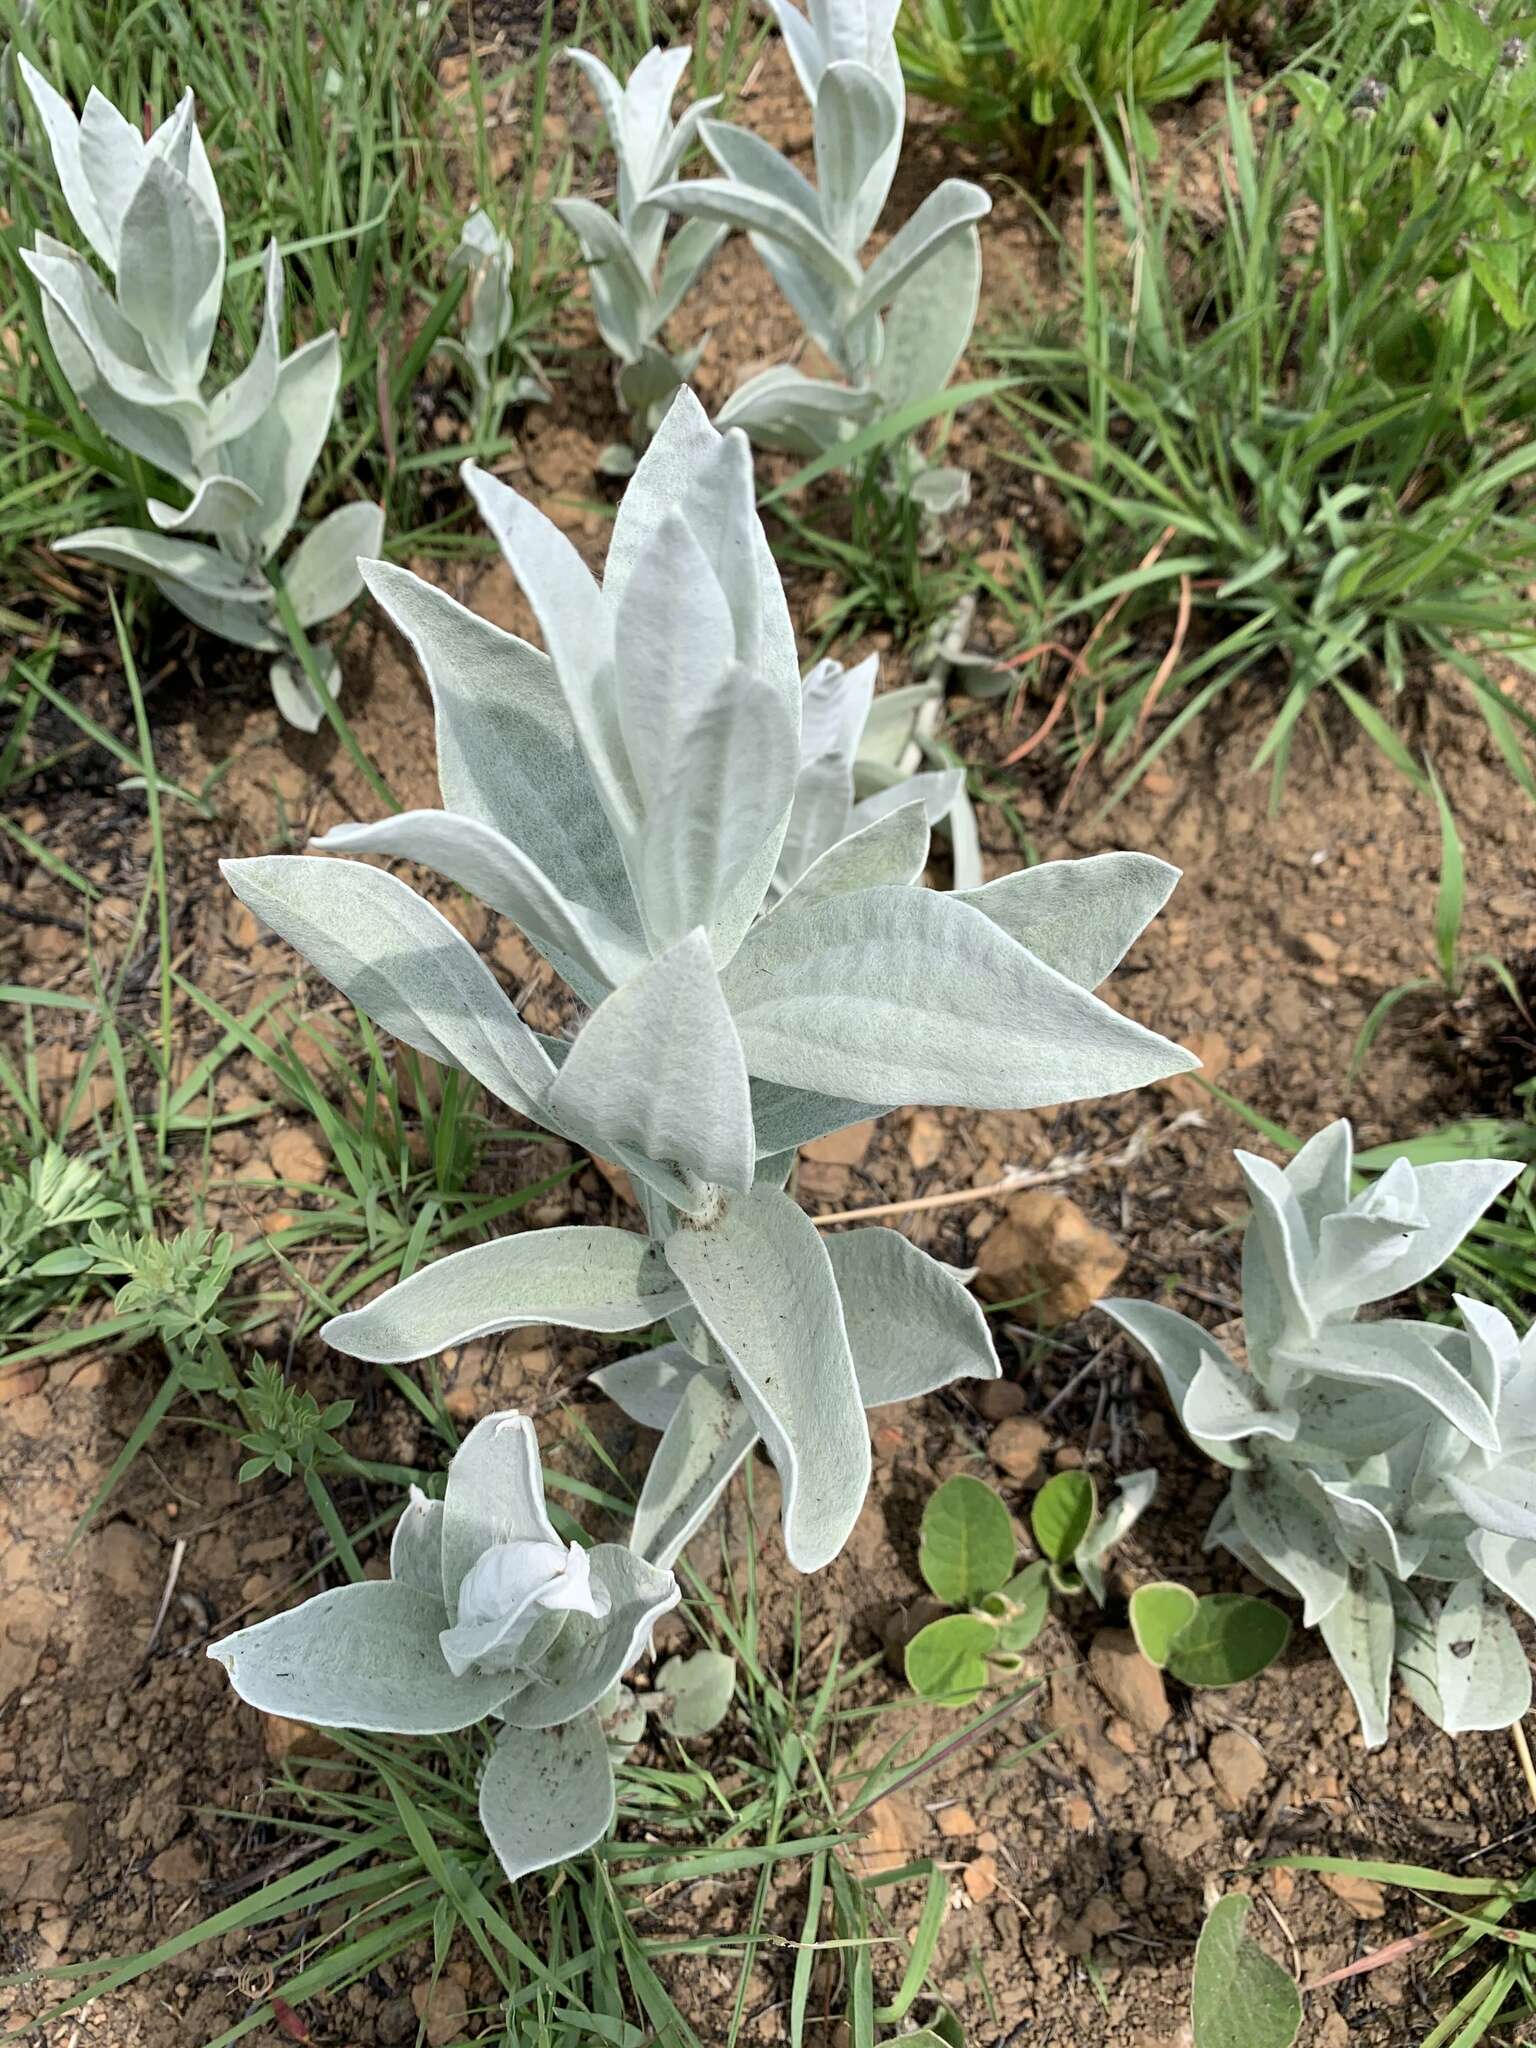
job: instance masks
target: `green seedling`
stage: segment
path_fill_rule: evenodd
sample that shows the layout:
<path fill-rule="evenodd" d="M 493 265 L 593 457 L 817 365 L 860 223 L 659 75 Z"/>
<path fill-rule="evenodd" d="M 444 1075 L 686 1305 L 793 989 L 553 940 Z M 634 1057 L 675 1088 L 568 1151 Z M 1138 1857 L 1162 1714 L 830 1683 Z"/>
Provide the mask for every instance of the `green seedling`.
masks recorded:
<path fill-rule="evenodd" d="M 1130 1475 L 1102 1517 L 1098 1513 L 1096 1489 L 1087 1474 L 1075 1470 L 1056 1475 L 1035 1497 L 1030 1522 L 1041 1557 L 1016 1570 L 1017 1545 L 1009 1512 L 995 1491 L 973 1477 L 960 1474 L 943 1483 L 930 1499 L 923 1520 L 918 1566 L 934 1597 L 961 1611 L 928 1623 L 907 1644 L 904 1666 L 909 1684 L 924 1699 L 956 1707 L 970 1704 L 993 1678 L 1017 1673 L 1022 1655 L 1044 1626 L 1052 1593 L 1069 1598 L 1088 1592 L 1102 1605 L 1104 1594 L 1103 1565 L 1111 1549 L 1123 1539 L 1155 1493 L 1156 1475 L 1149 1471 Z"/>

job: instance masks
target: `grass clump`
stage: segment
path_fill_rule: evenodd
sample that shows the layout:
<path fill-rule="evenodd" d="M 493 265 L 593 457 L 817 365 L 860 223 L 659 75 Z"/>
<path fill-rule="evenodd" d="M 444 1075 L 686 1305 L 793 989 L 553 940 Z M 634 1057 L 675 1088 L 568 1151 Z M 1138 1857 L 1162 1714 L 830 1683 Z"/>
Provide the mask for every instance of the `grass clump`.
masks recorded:
<path fill-rule="evenodd" d="M 1112 802 L 1181 729 L 1242 677 L 1278 691 L 1277 711 L 1253 765 L 1269 768 L 1277 797 L 1297 730 L 1331 692 L 1405 773 L 1422 778 L 1380 696 L 1411 710 L 1437 663 L 1463 677 L 1513 774 L 1536 797 L 1528 750 L 1536 718 L 1502 686 L 1496 655 L 1529 670 L 1535 644 L 1524 587 L 1536 544 L 1527 483 L 1536 459 L 1527 431 L 1536 392 L 1536 335 L 1522 314 L 1531 244 L 1494 242 L 1481 282 L 1462 255 L 1488 233 L 1489 175 L 1514 168 L 1527 86 L 1511 102 L 1502 40 L 1459 5 L 1440 13 L 1475 22 L 1486 40 L 1460 70 L 1437 52 L 1402 60 L 1441 112 L 1417 99 L 1410 133 L 1381 99 L 1313 78 L 1295 120 L 1274 96 L 1262 115 L 1228 83 L 1218 222 L 1204 224 L 1176 184 L 1155 198 L 1145 159 L 1099 125 L 1105 172 L 1127 247 L 1123 262 L 1106 260 L 1090 172 L 1084 226 L 1080 331 L 1066 343 L 1014 332 L 997 345 L 998 358 L 1027 385 L 999 402 L 1020 436 L 1009 458 L 1046 475 L 1072 508 L 1083 542 L 1074 588 L 1055 623 L 1124 606 L 1122 628 L 1175 611 L 1174 661 L 1131 662 L 1100 688 L 1093 726 L 1108 755 L 1132 758 Z M 1144 751 L 1147 722 L 1158 703 L 1175 714 Z"/>
<path fill-rule="evenodd" d="M 1148 110 L 1191 93 L 1222 72 L 1223 46 L 1202 36 L 1214 12 L 1215 0 L 1185 0 L 1178 6 L 1156 0 L 959 0 L 908 0 L 896 35 L 902 67 L 911 91 L 955 110 L 957 132 L 982 147 L 1000 147 L 1025 176 L 1040 181 L 1052 180 L 1092 131 L 1096 111 L 1108 114 L 1123 95 L 1139 147 L 1150 156 L 1157 143 Z"/>

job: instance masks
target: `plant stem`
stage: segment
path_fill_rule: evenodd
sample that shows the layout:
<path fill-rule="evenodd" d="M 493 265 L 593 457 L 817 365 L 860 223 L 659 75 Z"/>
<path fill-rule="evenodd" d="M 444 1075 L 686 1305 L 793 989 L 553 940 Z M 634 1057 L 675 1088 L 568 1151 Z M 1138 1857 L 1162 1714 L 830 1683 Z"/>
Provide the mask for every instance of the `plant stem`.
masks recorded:
<path fill-rule="evenodd" d="M 273 589 L 277 611 L 298 661 L 323 712 L 348 755 L 380 799 L 391 811 L 399 813 L 403 807 L 363 751 L 343 713 L 322 680 L 313 650 L 278 571 L 269 567 L 268 573 Z"/>

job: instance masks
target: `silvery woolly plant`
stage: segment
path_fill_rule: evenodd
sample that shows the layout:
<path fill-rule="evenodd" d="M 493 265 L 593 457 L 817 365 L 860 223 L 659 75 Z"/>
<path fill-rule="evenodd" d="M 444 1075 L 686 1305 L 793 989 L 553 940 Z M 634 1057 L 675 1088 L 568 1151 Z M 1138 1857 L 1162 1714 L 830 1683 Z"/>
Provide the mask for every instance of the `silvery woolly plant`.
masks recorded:
<path fill-rule="evenodd" d="M 719 435 L 687 389 L 680 391 L 620 503 L 600 585 L 562 533 L 510 488 L 468 463 L 464 480 L 523 588 L 546 641 L 544 653 L 491 625 L 400 567 L 364 564 L 366 583 L 418 653 L 434 697 L 442 807 L 331 830 L 312 854 L 232 860 L 224 870 L 238 896 L 390 1034 L 472 1075 L 507 1108 L 628 1169 L 647 1221 L 644 1231 L 579 1226 L 528 1231 L 446 1257 L 325 1328 L 332 1345 L 362 1360 L 411 1361 L 518 1325 L 557 1322 L 610 1336 L 667 1323 L 705 1389 L 728 1388 L 781 1471 L 788 1557 L 807 1572 L 836 1556 L 861 1509 L 870 1471 L 864 1403 L 999 1369 L 983 1321 L 956 1275 L 888 1232 L 825 1240 L 784 1189 L 799 1144 L 911 1101 L 1019 1109 L 1128 1089 L 1194 1065 L 1189 1055 L 1091 994 L 1166 899 L 1177 871 L 1132 853 L 1050 864 L 946 895 L 921 886 L 931 832 L 928 789 L 873 817 L 845 809 L 787 889 L 777 879 L 808 767 L 801 750 L 808 708 L 783 591 L 755 509 L 750 449 L 741 434 Z M 572 1038 L 531 1031 L 470 943 L 400 878 L 336 854 L 404 857 L 431 868 L 516 924 L 564 977 L 584 1015 Z M 646 1510 L 670 1526 L 691 1523 L 717 1489 L 716 1422 L 702 1420 L 647 1488 Z M 680 1370 L 676 1350 L 653 1362 L 659 1390 Z"/>
<path fill-rule="evenodd" d="M 883 211 L 900 157 L 906 98 L 893 32 L 900 0 L 810 0 L 809 17 L 788 0 L 768 0 L 813 113 L 816 183 L 751 131 L 717 120 L 702 120 L 699 133 L 722 175 L 663 185 L 655 201 L 675 212 L 744 231 L 814 342 L 834 363 L 844 381 L 813 378 L 791 365 L 774 366 L 743 383 L 718 415 L 720 426 L 740 426 L 759 444 L 816 456 L 875 421 L 944 389 L 969 339 L 979 298 L 981 256 L 976 224 L 991 208 L 982 188 L 959 179 L 945 179 L 866 265 L 861 254 Z M 933 510 L 952 509 L 964 487 L 959 471 L 924 478 L 920 493 Z"/>
<path fill-rule="evenodd" d="M 442 1735 L 491 1719 L 499 1723 L 481 1777 L 478 1808 L 485 1834 L 511 1880 L 561 1861 L 601 1840 L 612 1822 L 615 1786 L 603 1718 L 622 1674 L 647 1648 L 653 1624 L 681 1598 L 676 1580 L 621 1544 L 562 1543 L 547 1514 L 536 1435 L 527 1417 L 508 1412 L 482 1418 L 454 1454 L 441 1501 L 414 1490 L 393 1534 L 389 1578 L 343 1585 L 209 1646 L 241 1698 L 262 1711 L 318 1726 L 407 1735 Z"/>
<path fill-rule="evenodd" d="M 792 809 L 772 887 L 775 896 L 792 888 L 815 859 L 845 838 L 910 803 L 921 801 L 929 825 L 945 827 L 951 840 L 955 888 L 979 888 L 983 878 L 976 822 L 961 769 L 922 770 L 924 740 L 933 738 L 942 710 L 942 689 L 916 683 L 876 695 L 878 658 L 871 657 L 851 668 L 826 658 L 807 672 L 802 681 L 800 764 Z"/>
<path fill-rule="evenodd" d="M 330 426 L 339 382 L 339 338 L 332 332 L 282 354 L 284 276 L 276 241 L 264 251 L 263 317 L 257 346 L 245 370 L 209 397 L 203 390 L 222 299 L 226 256 L 225 219 L 189 93 L 148 140 L 93 87 L 80 117 L 24 56 L 17 56 L 21 75 L 48 139 L 59 186 L 79 231 L 116 283 L 110 293 L 86 257 L 44 233 L 21 255 L 40 290 L 49 343 L 77 400 L 107 436 L 179 485 L 189 498 L 184 506 L 149 496 L 150 528 L 98 527 L 59 539 L 56 550 L 146 576 L 185 616 L 228 641 L 272 653 L 272 689 L 282 716 L 305 731 L 317 731 L 325 713 L 305 670 L 304 655 L 334 697 L 340 673 L 329 650 L 298 647 L 282 616 L 270 570 L 299 513 L 305 488 Z M 351 604 L 362 589 L 357 558 L 377 553 L 384 523 L 380 506 L 359 502 L 343 505 L 314 527 L 288 558 L 280 574 L 300 635 Z"/>
<path fill-rule="evenodd" d="M 566 53 L 587 78 L 605 118 L 619 169 L 615 213 L 586 198 L 555 200 L 555 211 L 576 236 L 586 260 L 598 330 L 615 358 L 618 395 L 634 422 L 635 449 L 619 444 L 605 451 L 602 466 L 611 474 L 628 474 L 679 386 L 692 376 L 704 344 L 678 354 L 667 351 L 661 332 L 726 236 L 727 227 L 703 220 L 686 223 L 663 249 L 669 211 L 655 196 L 673 178 L 718 95 L 692 104 L 674 124 L 670 106 L 692 53 L 688 47 L 649 50 L 623 85 L 597 56 L 575 49 Z"/>
<path fill-rule="evenodd" d="M 1417 1286 L 1445 1263 L 1475 1221 L 1520 1170 L 1516 1162 L 1466 1159 L 1414 1167 L 1403 1159 L 1355 1193 L 1350 1125 L 1342 1120 L 1317 1133 L 1284 1167 L 1238 1152 L 1253 1209 L 1243 1242 L 1244 1361 L 1172 1308 L 1123 1299 L 1101 1305 L 1153 1355 L 1184 1428 L 1200 1450 L 1232 1470 L 1232 1481 L 1206 1536 L 1269 1585 L 1302 1601 L 1305 1624 L 1318 1627 L 1354 1698 L 1368 1747 L 1386 1741 L 1394 1664 L 1413 1700 L 1447 1732 L 1506 1726 L 1530 1705 L 1530 1669 L 1499 1595 L 1536 1615 L 1536 1332 L 1521 1339 L 1496 1308 L 1458 1296 L 1461 1329 L 1405 1318 L 1357 1321 L 1359 1310 Z"/>
<path fill-rule="evenodd" d="M 449 275 L 466 275 L 462 336 L 439 341 L 438 348 L 460 363 L 468 374 L 475 397 L 474 429 L 478 439 L 493 439 L 499 432 L 504 414 L 514 405 L 543 401 L 550 394 L 524 351 L 514 351 L 511 363 L 501 361 L 514 325 L 515 309 L 512 282 L 515 260 L 513 245 L 482 206 L 468 214 L 448 266 Z"/>

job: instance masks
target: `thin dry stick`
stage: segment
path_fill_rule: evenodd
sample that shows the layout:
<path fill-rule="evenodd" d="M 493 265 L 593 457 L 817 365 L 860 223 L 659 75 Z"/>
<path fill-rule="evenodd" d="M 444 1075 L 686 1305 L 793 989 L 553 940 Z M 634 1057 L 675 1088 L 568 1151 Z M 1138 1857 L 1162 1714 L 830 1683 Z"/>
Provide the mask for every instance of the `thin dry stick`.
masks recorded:
<path fill-rule="evenodd" d="M 1075 1163 L 1036 1171 L 1019 1170 L 987 1186 L 932 1195 L 837 1212 L 811 1218 L 817 1228 L 872 1218 L 920 1212 L 982 1203 L 989 1199 L 1068 1177 L 1069 1173 L 1084 1170 Z"/>
<path fill-rule="evenodd" d="M 159 1638 L 178 1579 L 188 1545 L 186 1537 L 178 1537 L 175 1543 L 170 1564 L 157 1615 L 144 1652 L 146 1658 L 152 1653 Z"/>
<path fill-rule="evenodd" d="M 1125 1168 L 1136 1162 L 1151 1145 L 1161 1143 L 1179 1130 L 1193 1124 L 1203 1128 L 1203 1118 L 1198 1110 L 1185 1110 L 1161 1131 L 1154 1133 L 1149 1125 L 1141 1125 L 1119 1154 L 1071 1155 L 1041 1170 L 1016 1169 L 991 1185 L 836 1212 L 811 1218 L 817 1228 L 875 1217 L 899 1215 L 975 1204 L 1024 1189 L 1063 1181 L 1099 1168 Z"/>
<path fill-rule="evenodd" d="M 1531 1750 L 1527 1739 L 1522 1720 L 1517 1720 L 1512 1726 L 1511 1733 L 1533 1806 L 1536 1807 L 1536 1766 L 1533 1762 Z"/>

